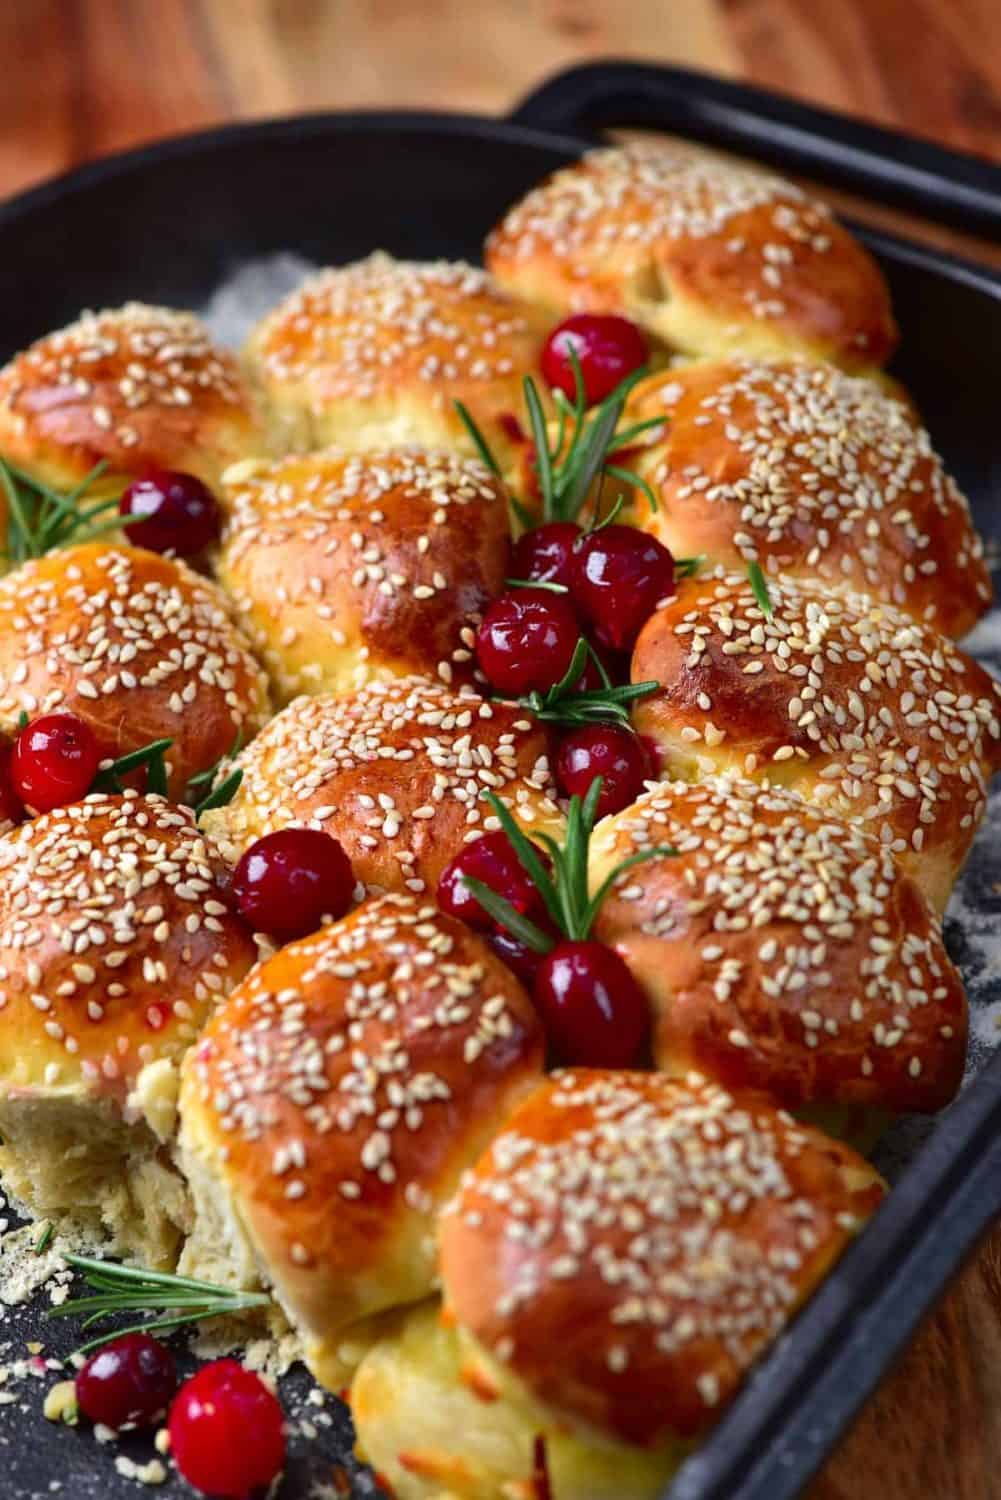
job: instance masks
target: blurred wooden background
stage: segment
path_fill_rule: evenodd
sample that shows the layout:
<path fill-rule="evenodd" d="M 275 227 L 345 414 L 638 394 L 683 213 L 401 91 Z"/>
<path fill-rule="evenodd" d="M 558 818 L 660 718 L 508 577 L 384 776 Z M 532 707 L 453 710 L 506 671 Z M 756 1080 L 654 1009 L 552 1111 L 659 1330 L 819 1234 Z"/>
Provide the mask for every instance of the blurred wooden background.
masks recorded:
<path fill-rule="evenodd" d="M 576 62 L 612 55 L 713 69 L 1001 160 L 1001 0 L 0 0 L 0 197 L 96 155 L 155 138 L 236 119 L 338 107 L 407 105 L 503 112 L 547 74 Z M 1001 1231 L 962 1276 L 811 1491 L 811 1500 L 1001 1500 Z M 979 252 L 1001 261 L 999 247 L 979 247 Z"/>

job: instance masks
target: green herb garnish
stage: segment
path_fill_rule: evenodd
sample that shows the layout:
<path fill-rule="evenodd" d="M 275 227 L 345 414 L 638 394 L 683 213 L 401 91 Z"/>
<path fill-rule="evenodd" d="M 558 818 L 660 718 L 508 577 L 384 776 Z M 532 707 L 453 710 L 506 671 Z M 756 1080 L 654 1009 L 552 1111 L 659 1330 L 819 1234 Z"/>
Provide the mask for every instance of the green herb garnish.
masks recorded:
<path fill-rule="evenodd" d="M 576 795 L 570 799 L 565 840 L 562 846 L 545 833 L 535 835 L 552 861 L 552 874 L 546 867 L 538 851 L 497 796 L 490 791 L 484 794 L 507 836 L 518 859 L 536 887 L 554 924 L 563 936 L 572 941 L 586 941 L 602 903 L 615 880 L 628 869 L 653 858 L 676 856 L 677 850 L 670 846 L 658 846 L 632 855 L 614 867 L 593 896 L 588 895 L 588 852 L 603 780 L 597 776 L 583 799 Z M 462 875 L 463 883 L 488 914 L 535 952 L 546 954 L 558 941 L 516 910 L 508 901 L 475 877 Z"/>
<path fill-rule="evenodd" d="M 773 607 L 768 587 L 763 571 L 757 561 L 752 561 L 748 566 L 748 575 L 751 587 L 755 597 L 766 618 L 770 620 L 773 618 Z"/>
<path fill-rule="evenodd" d="M 232 801 L 243 780 L 243 769 L 236 768 L 217 786 L 213 787 L 223 767 L 235 759 L 242 747 L 242 730 L 238 732 L 231 747 L 210 767 L 192 777 L 187 785 L 186 801 L 193 806 L 196 820 L 209 810 L 226 806 Z M 209 788 L 203 795 L 197 795 L 202 788 Z"/>
<path fill-rule="evenodd" d="M 101 766 L 90 788 L 90 792 L 122 793 L 125 789 L 121 778 L 142 767 L 146 768 L 146 793 L 166 797 L 168 785 L 165 756 L 173 743 L 172 738 L 162 738 Z"/>
<path fill-rule="evenodd" d="M 629 393 L 648 372 L 645 367 L 630 374 L 604 400 L 588 410 L 582 371 L 575 350 L 568 350 L 575 377 L 575 396 L 572 402 L 558 387 L 552 393 L 557 412 L 557 429 L 551 444 L 544 409 L 535 381 L 526 375 L 523 383 L 524 399 L 534 448 L 542 505 L 541 520 L 520 501 L 513 501 L 519 519 L 527 528 L 545 522 L 574 520 L 583 507 L 595 480 L 608 475 L 624 486 L 641 490 L 654 512 L 659 507 L 656 496 L 647 481 L 633 471 L 608 462 L 614 454 L 632 445 L 642 433 L 665 424 L 663 416 L 646 419 L 617 431 Z M 467 408 L 457 400 L 455 407 L 481 458 L 494 474 L 500 475 L 501 467 Z"/>
<path fill-rule="evenodd" d="M 7 542 L 6 555 L 14 564 L 40 557 L 56 548 L 92 540 L 122 529 L 124 522 L 119 512 L 120 492 L 85 503 L 89 492 L 108 467 L 106 460 L 99 462 L 75 488 L 62 492 L 36 479 L 0 456 L 0 484 L 8 502 Z"/>
<path fill-rule="evenodd" d="M 577 725 L 605 722 L 628 726 L 630 721 L 627 705 L 648 696 L 658 690 L 660 683 L 654 680 L 618 686 L 613 685 L 599 657 L 587 641 L 580 637 L 566 673 L 562 679 L 544 693 L 535 691 L 517 700 L 540 720 L 567 725 Z M 593 660 L 602 681 L 600 688 L 577 692 L 573 690 L 585 669 L 588 656 Z"/>
<path fill-rule="evenodd" d="M 166 1331 L 222 1315 L 227 1315 L 270 1304 L 268 1294 L 237 1290 L 194 1279 L 150 1271 L 119 1263 L 67 1254 L 66 1264 L 84 1276 L 95 1295 L 75 1299 L 48 1310 L 47 1317 L 83 1316 L 83 1329 L 121 1313 L 145 1313 L 158 1315 L 151 1321 L 144 1320 L 99 1336 L 80 1346 L 78 1353 L 84 1354 L 125 1333 Z"/>

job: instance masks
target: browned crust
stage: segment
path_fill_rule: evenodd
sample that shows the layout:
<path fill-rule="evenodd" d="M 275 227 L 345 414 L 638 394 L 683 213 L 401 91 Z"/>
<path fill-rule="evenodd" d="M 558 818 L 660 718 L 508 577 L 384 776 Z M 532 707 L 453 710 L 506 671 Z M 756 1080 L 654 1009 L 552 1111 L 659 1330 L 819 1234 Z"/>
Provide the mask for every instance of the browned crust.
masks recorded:
<path fill-rule="evenodd" d="M 524 1102 L 466 1181 L 442 1223 L 441 1254 L 447 1309 L 539 1398 L 557 1412 L 637 1445 L 652 1445 L 667 1436 L 693 1437 L 709 1425 L 732 1395 L 750 1363 L 814 1287 L 883 1194 L 877 1176 L 852 1150 L 792 1121 L 759 1094 L 730 1094 L 694 1074 L 684 1081 L 657 1074 L 577 1072 L 547 1081 Z"/>
<path fill-rule="evenodd" d="M 660 846 L 678 852 L 637 865 L 620 877 L 601 906 L 594 935 L 617 948 L 649 995 L 655 1016 L 656 1065 L 678 1075 L 695 1068 L 730 1088 L 757 1087 L 791 1109 L 855 1106 L 887 1114 L 942 1109 L 959 1088 L 965 1060 L 968 1009 L 962 983 L 944 948 L 939 924 L 926 899 L 888 850 L 856 827 L 805 804 L 796 793 L 747 782 L 716 779 L 703 785 L 665 784 L 647 791 L 634 806 L 600 825 L 592 844 L 591 883 L 596 886 L 621 859 Z"/>

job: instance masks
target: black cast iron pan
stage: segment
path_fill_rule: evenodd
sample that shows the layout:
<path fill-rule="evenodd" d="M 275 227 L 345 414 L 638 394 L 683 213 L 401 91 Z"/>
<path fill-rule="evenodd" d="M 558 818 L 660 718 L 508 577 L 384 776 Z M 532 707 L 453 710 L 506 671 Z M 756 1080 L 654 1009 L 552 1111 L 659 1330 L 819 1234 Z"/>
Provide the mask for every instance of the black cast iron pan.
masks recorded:
<path fill-rule="evenodd" d="M 542 86 L 506 120 L 424 113 L 333 114 L 227 128 L 166 142 L 83 168 L 0 206 L 0 357 L 75 316 L 82 306 L 114 305 L 131 297 L 198 307 L 227 275 L 248 259 L 290 249 L 317 263 L 347 261 L 380 247 L 404 256 L 477 258 L 484 234 L 508 205 L 543 175 L 576 157 L 600 127 L 634 125 L 668 128 L 957 227 L 1001 238 L 1001 170 L 984 162 L 748 88 L 677 70 L 611 62 L 575 69 Z M 793 1500 L 988 1224 L 1001 1212 L 1001 1056 L 986 1064 L 901 1177 L 883 1210 L 747 1385 L 706 1446 L 685 1466 L 670 1490 L 671 1500 Z M 1001 275 L 887 235 L 861 231 L 887 272 L 905 341 L 895 369 L 914 393 L 940 449 L 970 494 L 979 524 L 989 538 L 1001 538 L 1001 434 L 998 430 L 997 352 L 1001 347 Z M 26 1375 L 13 1382 L 14 1400 L 0 1406 L 0 1495 L 18 1500 L 52 1495 L 52 1483 L 73 1500 L 135 1500 L 138 1490 L 88 1434 L 50 1426 L 41 1416 L 41 1383 Z M 332 1493 L 333 1466 L 347 1462 L 352 1495 L 375 1495 L 374 1482 L 349 1464 L 349 1423 L 333 1397 L 318 1408 L 307 1404 L 308 1381 L 294 1372 L 283 1389 L 297 1427 L 304 1416 L 319 1435 L 295 1436 L 282 1500 Z M 0 1363 L 25 1355 L 25 1341 L 39 1339 L 49 1355 L 73 1347 L 74 1332 L 29 1306 L 10 1309 L 0 1327 Z M 985 923 L 1001 916 L 1001 852 L 980 847 L 969 880 Z M 964 974 L 982 1001 L 999 998 L 996 982 L 971 955 Z M 174 1478 L 155 1494 L 191 1494 Z M 150 1446 L 140 1442 L 121 1450 L 147 1460 Z"/>

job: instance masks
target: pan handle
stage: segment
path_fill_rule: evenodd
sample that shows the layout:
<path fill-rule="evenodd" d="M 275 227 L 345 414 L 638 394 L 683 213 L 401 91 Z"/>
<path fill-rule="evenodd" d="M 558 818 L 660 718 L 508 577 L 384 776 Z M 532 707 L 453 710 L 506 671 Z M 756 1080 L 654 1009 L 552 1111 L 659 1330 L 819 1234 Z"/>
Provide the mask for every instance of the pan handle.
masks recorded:
<path fill-rule="evenodd" d="M 760 160 L 967 232 L 1001 238 L 1001 168 L 984 159 L 831 111 L 814 108 L 786 96 L 692 70 L 630 62 L 614 61 L 581 65 L 558 74 L 528 95 L 510 116 L 515 123 L 555 133 L 589 135 L 604 127 L 648 127 L 671 131 L 720 147 L 746 152 Z"/>

